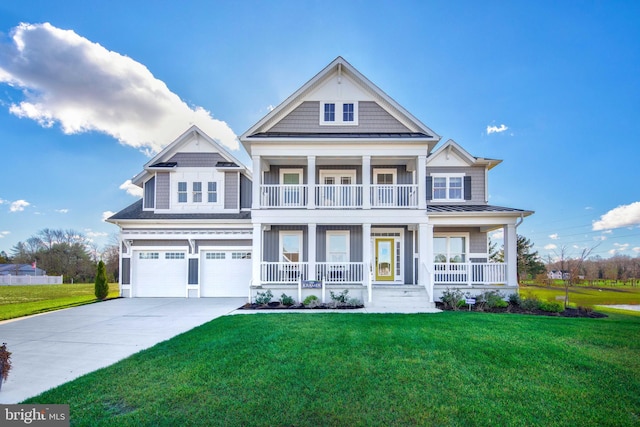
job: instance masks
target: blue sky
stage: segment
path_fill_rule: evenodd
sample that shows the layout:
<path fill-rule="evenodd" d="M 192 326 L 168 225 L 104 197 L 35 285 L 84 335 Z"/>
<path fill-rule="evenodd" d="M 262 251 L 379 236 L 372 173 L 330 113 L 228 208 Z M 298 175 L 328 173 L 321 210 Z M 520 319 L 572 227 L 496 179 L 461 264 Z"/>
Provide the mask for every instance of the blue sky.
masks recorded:
<path fill-rule="evenodd" d="M 474 155 L 505 160 L 490 173 L 490 204 L 536 210 L 517 230 L 532 240 L 542 257 L 554 256 L 564 247 L 569 255 L 578 255 L 582 248 L 598 245 L 592 252 L 603 257 L 620 254 L 640 257 L 640 2 L 634 1 L 415 1 L 183 1 L 24 1 L 0 3 L 0 145 L 2 152 L 0 191 L 0 250 L 7 250 L 44 228 L 81 230 L 101 249 L 118 228 L 101 220 L 106 214 L 120 210 L 136 200 L 126 182 L 140 171 L 149 154 L 163 147 L 194 122 L 231 149 L 238 147 L 236 138 L 339 55 L 446 140 L 453 139 Z M 248 161 L 244 151 L 232 151 L 237 158 Z"/>

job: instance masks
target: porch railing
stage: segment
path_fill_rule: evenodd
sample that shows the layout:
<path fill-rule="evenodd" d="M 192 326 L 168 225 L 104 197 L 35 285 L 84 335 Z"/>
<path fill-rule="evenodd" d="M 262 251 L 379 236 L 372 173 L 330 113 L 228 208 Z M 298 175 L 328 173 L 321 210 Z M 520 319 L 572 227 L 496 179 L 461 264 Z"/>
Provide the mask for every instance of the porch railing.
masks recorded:
<path fill-rule="evenodd" d="M 363 203 L 362 194 L 362 185 L 317 185 L 315 189 L 316 206 L 320 208 L 351 208 L 362 207 Z"/>
<path fill-rule="evenodd" d="M 370 185 L 367 190 L 362 184 L 344 185 L 316 185 L 310 190 L 308 185 L 288 185 L 266 184 L 260 186 L 260 208 L 304 208 L 308 205 L 310 191 L 317 209 L 331 209 L 362 208 L 364 204 L 365 191 L 369 192 L 371 208 L 418 208 L 418 184 L 384 185 Z"/>
<path fill-rule="evenodd" d="M 318 262 L 316 265 L 318 279 L 324 278 L 325 283 L 363 283 L 364 279 L 364 264 L 361 262 L 342 262 L 338 263 L 332 262 Z"/>
<path fill-rule="evenodd" d="M 296 263 L 292 262 L 261 262 L 261 283 L 296 283 L 300 280 L 308 280 L 308 263 L 304 262 L 300 262 Z"/>
<path fill-rule="evenodd" d="M 469 285 L 476 284 L 507 284 L 507 263 L 434 263 L 434 284 L 447 284 L 456 285 L 465 284 Z"/>

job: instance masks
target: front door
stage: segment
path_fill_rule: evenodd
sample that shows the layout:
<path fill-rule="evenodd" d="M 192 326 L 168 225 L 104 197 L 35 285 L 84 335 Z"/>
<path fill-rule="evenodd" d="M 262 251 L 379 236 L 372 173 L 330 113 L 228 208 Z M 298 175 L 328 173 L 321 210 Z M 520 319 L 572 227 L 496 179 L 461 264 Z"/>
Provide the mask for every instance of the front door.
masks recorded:
<path fill-rule="evenodd" d="M 394 239 L 386 238 L 375 239 L 375 281 L 394 281 Z"/>

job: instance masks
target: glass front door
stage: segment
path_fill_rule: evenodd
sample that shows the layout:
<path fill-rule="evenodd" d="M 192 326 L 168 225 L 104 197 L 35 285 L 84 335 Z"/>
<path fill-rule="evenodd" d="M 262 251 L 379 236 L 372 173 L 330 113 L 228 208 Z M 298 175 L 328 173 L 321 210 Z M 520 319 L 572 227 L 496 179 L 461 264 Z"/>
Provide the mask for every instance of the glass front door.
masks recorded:
<path fill-rule="evenodd" d="M 375 239 L 375 281 L 394 281 L 394 239 L 385 238 Z"/>

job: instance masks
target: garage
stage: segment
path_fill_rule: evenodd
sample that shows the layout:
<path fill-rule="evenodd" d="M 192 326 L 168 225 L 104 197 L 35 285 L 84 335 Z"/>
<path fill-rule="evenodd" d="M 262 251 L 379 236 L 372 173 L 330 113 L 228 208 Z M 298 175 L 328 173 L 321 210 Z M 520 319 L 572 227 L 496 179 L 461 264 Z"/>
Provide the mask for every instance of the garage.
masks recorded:
<path fill-rule="evenodd" d="M 228 250 L 215 250 L 203 251 L 201 255 L 201 260 L 200 293 L 201 297 L 243 297 L 248 294 L 252 271 L 251 251 L 246 249 L 236 250 Z"/>
<path fill-rule="evenodd" d="M 145 251 L 133 251 L 132 285 L 134 297 L 185 297 L 186 293 L 186 285 L 188 269 L 186 251 L 169 251 L 145 250 Z"/>

